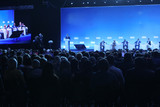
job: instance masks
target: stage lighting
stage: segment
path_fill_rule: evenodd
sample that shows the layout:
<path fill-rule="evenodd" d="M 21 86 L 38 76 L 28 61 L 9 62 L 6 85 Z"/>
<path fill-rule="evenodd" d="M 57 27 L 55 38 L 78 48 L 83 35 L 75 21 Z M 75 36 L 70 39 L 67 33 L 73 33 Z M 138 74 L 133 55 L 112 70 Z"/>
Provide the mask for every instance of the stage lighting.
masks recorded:
<path fill-rule="evenodd" d="M 131 1 L 126 1 L 129 3 Z"/>
<path fill-rule="evenodd" d="M 153 2 L 153 0 L 150 1 Z"/>
<path fill-rule="evenodd" d="M 154 36 L 154 38 L 160 38 L 158 36 Z"/>
<path fill-rule="evenodd" d="M 89 4 L 89 2 L 86 3 Z"/>
<path fill-rule="evenodd" d="M 143 2 L 141 0 L 138 2 Z"/>
<path fill-rule="evenodd" d="M 7 21 L 7 23 L 10 23 L 10 21 Z"/>
<path fill-rule="evenodd" d="M 101 39 L 101 37 L 96 37 L 96 39 Z"/>
<path fill-rule="evenodd" d="M 75 41 L 76 40 L 80 39 L 78 37 L 74 37 Z"/>
<path fill-rule="evenodd" d="M 81 3 L 84 4 L 85 4 L 85 2 Z"/>
<path fill-rule="evenodd" d="M 92 41 L 91 44 L 95 44 L 95 41 Z"/>
<path fill-rule="evenodd" d="M 106 0 L 104 3 L 106 4 Z"/>
<path fill-rule="evenodd" d="M 73 2 L 71 2 L 71 5 L 73 5 Z"/>
<path fill-rule="evenodd" d="M 5 23 L 5 21 L 2 22 Z"/>
<path fill-rule="evenodd" d="M 146 36 L 142 36 L 142 39 L 146 39 L 147 37 Z"/>
<path fill-rule="evenodd" d="M 95 4 L 96 4 L 96 2 L 92 2 Z"/>
<path fill-rule="evenodd" d="M 130 39 L 135 39 L 135 37 L 134 36 L 130 36 Z"/>
<path fill-rule="evenodd" d="M 118 3 L 118 1 L 115 2 Z"/>

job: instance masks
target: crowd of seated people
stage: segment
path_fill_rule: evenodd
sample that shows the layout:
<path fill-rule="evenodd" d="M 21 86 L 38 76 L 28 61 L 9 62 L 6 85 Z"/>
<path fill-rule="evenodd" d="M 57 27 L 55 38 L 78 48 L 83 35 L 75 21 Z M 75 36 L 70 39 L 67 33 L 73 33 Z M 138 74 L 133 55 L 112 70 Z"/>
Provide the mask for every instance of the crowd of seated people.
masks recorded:
<path fill-rule="evenodd" d="M 76 107 L 80 106 L 97 107 L 136 107 L 145 107 L 160 106 L 160 54 L 158 50 L 149 51 L 149 52 L 141 50 L 137 51 L 133 50 L 126 52 L 122 58 L 122 50 L 118 50 L 102 52 L 94 51 L 96 52 L 80 52 L 76 53 L 63 50 L 48 51 L 44 50 L 42 54 L 35 50 L 20 49 L 14 50 L 8 49 L 6 50 L 0 50 L 1 55 L 0 56 L 0 102 L 1 106 L 20 107 L 27 107 L 25 106 L 34 107 L 60 107 L 71 106 Z"/>
<path fill-rule="evenodd" d="M 5 23 L 4 27 L 0 29 L 0 39 L 6 39 L 10 37 L 11 36 L 13 32 L 22 31 L 23 31 L 22 34 L 25 35 L 26 35 L 28 31 L 28 27 L 27 27 L 23 24 L 25 23 L 19 22 L 19 24 L 17 27 L 15 23 L 14 22 L 13 26 L 9 25 L 10 24 L 6 25 Z"/>

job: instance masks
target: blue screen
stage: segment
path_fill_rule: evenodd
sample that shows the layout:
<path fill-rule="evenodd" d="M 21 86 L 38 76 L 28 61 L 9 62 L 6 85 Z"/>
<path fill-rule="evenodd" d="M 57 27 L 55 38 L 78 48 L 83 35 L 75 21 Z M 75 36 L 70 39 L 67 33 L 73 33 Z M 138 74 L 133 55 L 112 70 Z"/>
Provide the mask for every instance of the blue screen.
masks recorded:
<path fill-rule="evenodd" d="M 15 22 L 14 21 L 14 10 L 0 10 L 0 45 L 3 44 L 27 44 L 31 43 L 31 34 L 28 33 L 28 27 L 26 26 L 20 29 L 17 28 L 19 27 L 16 27 L 16 31 L 13 30 L 13 27 L 12 27 Z M 4 25 L 8 26 L 8 25 L 11 27 L 5 28 Z M 22 33 L 18 34 L 20 33 L 15 33 L 19 31 L 22 31 Z M 19 23 L 16 23 L 17 26 L 18 26 Z M 22 20 L 18 21 L 21 22 L 21 21 Z"/>
<path fill-rule="evenodd" d="M 0 10 L 0 28 L 3 28 L 4 24 L 9 25 L 7 24 L 13 25 L 14 21 L 14 10 Z"/>
<path fill-rule="evenodd" d="M 111 49 L 111 45 L 115 39 L 117 44 L 116 49 L 122 49 L 122 43 L 125 38 L 129 43 L 129 49 L 133 49 L 135 41 L 139 38 L 141 42 L 141 48 L 146 50 L 146 46 L 147 40 L 149 37 L 152 43 L 151 49 L 152 48 L 159 48 L 160 26 L 160 15 L 159 11 L 160 9 L 160 5 L 139 5 L 137 6 L 119 6 L 97 7 L 89 7 L 67 8 L 61 8 L 61 48 L 64 49 L 65 47 L 65 43 L 64 38 L 68 35 L 71 37 L 70 46 L 71 49 L 75 49 L 74 43 L 75 44 L 85 44 L 86 48 L 88 49 L 92 49 L 97 48 L 102 40 L 103 40 L 107 43 L 106 48 L 107 49 Z"/>

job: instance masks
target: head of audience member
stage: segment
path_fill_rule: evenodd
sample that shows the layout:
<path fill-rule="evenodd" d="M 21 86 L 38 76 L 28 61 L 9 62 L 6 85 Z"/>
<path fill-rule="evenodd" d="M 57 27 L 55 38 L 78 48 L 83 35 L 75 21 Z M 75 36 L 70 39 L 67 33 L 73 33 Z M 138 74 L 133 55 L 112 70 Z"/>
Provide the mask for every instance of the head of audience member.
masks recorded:
<path fill-rule="evenodd" d="M 100 72 L 104 72 L 108 71 L 109 67 L 109 63 L 108 63 L 107 59 L 102 58 L 102 59 L 99 60 L 97 64 L 98 70 Z"/>
<path fill-rule="evenodd" d="M 29 54 L 25 54 L 23 57 L 23 65 L 27 66 L 31 66 L 32 62 L 31 64 L 32 60 L 31 62 L 31 56 Z"/>
<path fill-rule="evenodd" d="M 53 55 L 55 56 L 59 55 L 59 51 L 57 50 L 55 51 L 54 51 Z"/>
<path fill-rule="evenodd" d="M 46 62 L 43 69 L 42 76 L 43 77 L 49 79 L 53 77 L 55 75 L 54 70 L 53 64 L 49 62 Z"/>
<path fill-rule="evenodd" d="M 2 67 L 8 65 L 8 58 L 5 54 L 4 57 L 3 55 L 0 62 L 2 66 Z"/>
<path fill-rule="evenodd" d="M 135 68 L 138 69 L 145 69 L 146 67 L 146 60 L 142 57 L 136 57 L 135 62 Z"/>
<path fill-rule="evenodd" d="M 114 65 L 114 56 L 113 55 L 109 55 L 107 58 L 107 59 L 109 63 L 109 65 Z"/>
<path fill-rule="evenodd" d="M 42 57 L 40 60 L 40 66 L 43 70 L 45 63 L 46 65 L 47 59 L 44 57 Z"/>
<path fill-rule="evenodd" d="M 89 59 L 91 62 L 92 66 L 96 65 L 96 58 L 93 56 L 92 55 Z"/>
<path fill-rule="evenodd" d="M 82 53 L 78 52 L 80 53 L 77 53 L 76 57 L 79 62 L 81 60 L 83 56 Z"/>
<path fill-rule="evenodd" d="M 23 63 L 23 57 L 22 56 L 18 56 L 17 59 L 18 61 L 18 65 L 22 65 Z"/>
<path fill-rule="evenodd" d="M 105 57 L 105 53 L 103 52 L 99 52 L 99 54 L 101 57 Z"/>
<path fill-rule="evenodd" d="M 79 64 L 80 70 L 82 73 L 88 73 L 92 72 L 91 66 L 91 62 L 88 57 L 84 56 L 81 60 Z"/>
<path fill-rule="evenodd" d="M 67 58 L 63 56 L 61 58 L 60 71 L 62 75 L 65 74 L 63 75 L 67 74 L 71 74 L 71 65 Z"/>
<path fill-rule="evenodd" d="M 132 54 L 130 53 L 126 53 L 124 56 L 124 62 L 127 63 L 131 63 L 133 61 L 132 58 Z"/>
<path fill-rule="evenodd" d="M 79 69 L 79 62 L 78 61 L 75 57 L 70 60 L 71 66 L 71 71 L 72 73 L 76 73 Z"/>
<path fill-rule="evenodd" d="M 16 59 L 15 58 L 11 58 L 10 60 L 9 58 L 8 65 L 8 70 L 13 70 L 17 69 L 18 63 Z"/>
<path fill-rule="evenodd" d="M 40 61 L 36 59 L 34 59 L 32 63 L 32 67 L 35 69 L 39 68 L 40 66 Z"/>
<path fill-rule="evenodd" d="M 88 59 L 90 56 L 91 55 L 87 52 L 83 52 L 83 56 L 86 56 Z"/>

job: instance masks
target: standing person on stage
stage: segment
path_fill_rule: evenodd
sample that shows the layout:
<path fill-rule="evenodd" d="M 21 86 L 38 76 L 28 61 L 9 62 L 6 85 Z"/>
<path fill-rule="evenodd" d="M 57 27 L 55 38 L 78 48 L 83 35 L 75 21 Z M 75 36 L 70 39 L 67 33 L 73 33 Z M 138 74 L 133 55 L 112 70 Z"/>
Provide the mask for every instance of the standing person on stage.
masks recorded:
<path fill-rule="evenodd" d="M 150 38 L 148 38 L 147 43 L 147 49 L 148 51 L 151 47 L 151 43 Z"/>
<path fill-rule="evenodd" d="M 135 43 L 135 49 L 138 50 L 140 49 L 140 44 L 141 42 L 138 38 L 137 41 Z"/>
<path fill-rule="evenodd" d="M 114 40 L 112 44 L 112 50 L 115 50 L 116 48 L 115 49 L 116 45 L 116 41 Z"/>
<path fill-rule="evenodd" d="M 128 49 L 128 40 L 127 42 L 125 38 L 123 42 L 122 41 L 123 45 L 123 49 L 125 50 Z"/>
<path fill-rule="evenodd" d="M 64 40 L 65 42 L 65 46 L 67 51 L 71 50 L 70 49 L 70 38 L 68 34 L 67 34 Z"/>
<path fill-rule="evenodd" d="M 100 42 L 100 51 L 105 51 L 105 44 L 106 42 L 104 40 Z"/>

